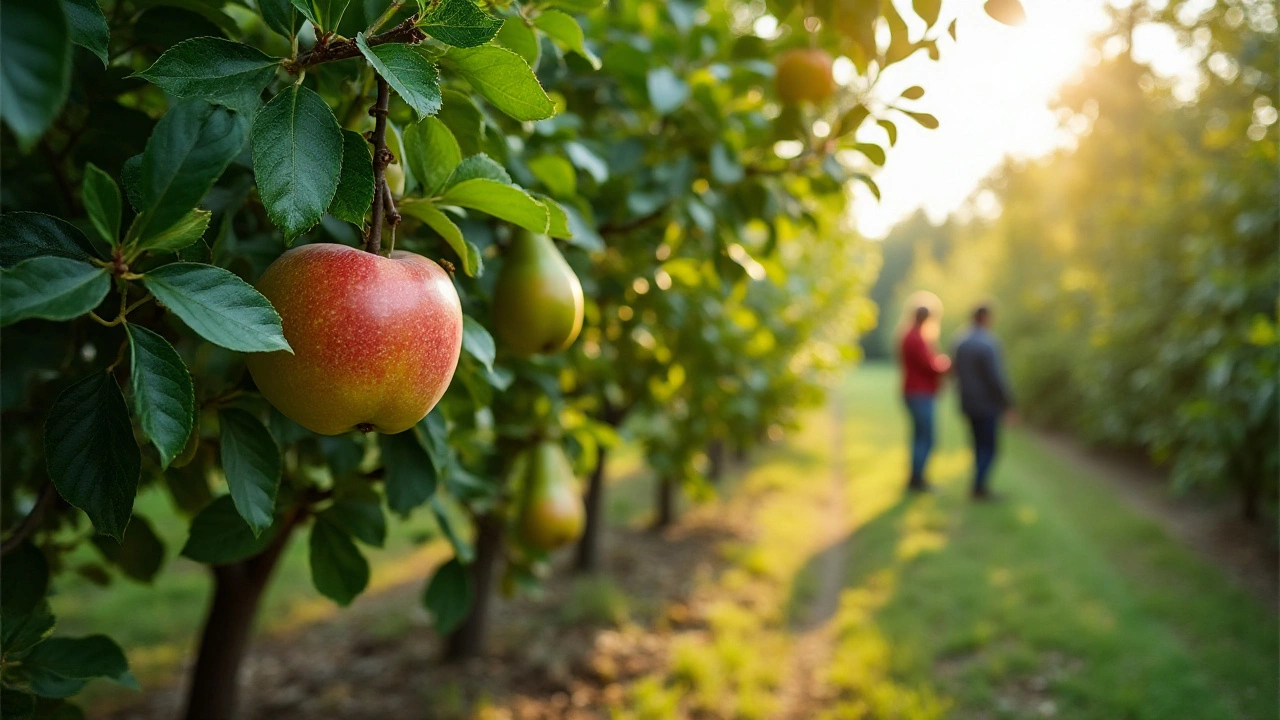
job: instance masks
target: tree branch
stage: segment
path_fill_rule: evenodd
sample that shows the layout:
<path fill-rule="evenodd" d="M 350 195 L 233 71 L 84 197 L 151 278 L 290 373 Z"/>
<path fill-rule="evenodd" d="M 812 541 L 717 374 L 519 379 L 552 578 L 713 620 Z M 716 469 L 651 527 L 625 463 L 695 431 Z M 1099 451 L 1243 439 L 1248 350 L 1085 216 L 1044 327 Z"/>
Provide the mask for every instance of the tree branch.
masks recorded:
<path fill-rule="evenodd" d="M 377 74 L 377 100 L 369 112 L 375 119 L 375 126 L 370 141 L 374 145 L 373 166 L 375 184 L 370 228 L 366 234 L 364 248 L 367 252 L 378 254 L 381 249 L 381 241 L 385 212 L 389 205 L 387 201 L 391 195 L 386 185 L 385 170 L 393 156 L 386 146 L 387 117 L 389 98 L 389 87 L 385 79 Z"/>
<path fill-rule="evenodd" d="M 316 47 L 292 60 L 288 60 L 283 63 L 285 70 L 293 75 L 320 64 L 358 57 L 361 53 L 354 39 L 346 39 L 335 42 L 318 43 Z M 370 48 L 389 43 L 414 44 L 422 42 L 426 37 L 425 33 L 415 26 L 419 16 L 415 14 L 387 32 L 365 38 Z"/>
<path fill-rule="evenodd" d="M 669 203 L 665 203 L 660 207 L 649 214 L 635 217 L 625 221 L 615 223 L 613 222 L 603 224 L 597 229 L 600 235 L 614 235 L 624 233 L 642 228 L 661 219 L 669 208 Z"/>
<path fill-rule="evenodd" d="M 9 538 L 5 539 L 0 546 L 0 557 L 5 556 L 22 544 L 35 530 L 39 525 L 46 511 L 56 497 L 56 493 L 51 482 L 46 481 L 34 506 L 31 511 L 20 523 Z"/>

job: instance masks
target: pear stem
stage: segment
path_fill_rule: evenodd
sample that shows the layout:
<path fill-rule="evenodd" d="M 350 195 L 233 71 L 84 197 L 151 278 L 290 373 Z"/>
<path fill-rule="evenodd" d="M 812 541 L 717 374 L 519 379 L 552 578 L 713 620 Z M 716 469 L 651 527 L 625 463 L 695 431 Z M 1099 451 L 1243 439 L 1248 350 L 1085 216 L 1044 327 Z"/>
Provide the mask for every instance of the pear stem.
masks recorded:
<path fill-rule="evenodd" d="M 380 254 L 384 218 L 390 197 L 390 192 L 386 185 L 385 170 L 392 156 L 386 145 L 387 118 L 389 99 L 389 85 L 383 77 L 376 75 L 377 89 L 377 99 L 374 106 L 368 112 L 375 117 L 375 127 L 370 140 L 374 147 L 373 168 L 375 185 L 373 198 L 371 223 L 365 237 L 364 248 L 369 253 Z M 390 212 L 395 213 L 393 204 Z"/>

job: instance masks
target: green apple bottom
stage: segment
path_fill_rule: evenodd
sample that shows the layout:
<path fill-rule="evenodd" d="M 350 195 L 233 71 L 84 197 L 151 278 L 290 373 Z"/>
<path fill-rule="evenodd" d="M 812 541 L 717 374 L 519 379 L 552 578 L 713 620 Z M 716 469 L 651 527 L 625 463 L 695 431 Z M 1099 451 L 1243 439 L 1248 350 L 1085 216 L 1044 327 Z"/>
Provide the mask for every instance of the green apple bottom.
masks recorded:
<path fill-rule="evenodd" d="M 463 316 L 459 297 L 450 276 L 436 263 L 412 252 L 396 251 L 385 257 L 340 244 L 318 243 L 292 248 L 275 261 L 260 278 L 258 288 L 280 313 L 285 335 L 293 350 L 247 355 L 248 368 L 262 395 L 285 416 L 317 434 L 336 435 L 355 430 L 393 434 L 409 430 L 429 413 L 452 381 L 462 348 Z M 494 292 L 494 326 L 501 343 L 515 355 L 527 356 L 564 350 L 576 339 L 583 322 L 584 301 L 580 282 L 549 237 L 521 232 L 507 252 Z M 584 517 L 580 491 L 570 464 L 558 442 L 542 439 L 516 457 L 512 467 L 521 486 L 519 530 L 526 545 L 549 551 L 574 541 L 581 534 Z"/>

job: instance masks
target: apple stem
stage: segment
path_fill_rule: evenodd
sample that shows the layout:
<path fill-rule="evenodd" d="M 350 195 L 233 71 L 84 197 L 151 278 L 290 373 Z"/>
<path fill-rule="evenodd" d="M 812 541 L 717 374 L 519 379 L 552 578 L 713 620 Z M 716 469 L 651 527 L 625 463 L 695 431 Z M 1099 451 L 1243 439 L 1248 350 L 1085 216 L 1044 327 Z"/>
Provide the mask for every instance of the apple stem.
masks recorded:
<path fill-rule="evenodd" d="M 372 203 L 372 214 L 370 227 L 365 237 L 364 249 L 368 252 L 376 254 L 380 253 L 384 218 L 390 197 L 390 192 L 386 185 L 385 170 L 393 156 L 386 146 L 387 119 L 389 99 L 389 85 L 381 75 L 375 75 L 377 84 L 377 99 L 375 105 L 369 109 L 369 114 L 375 117 L 375 126 L 371 140 L 374 147 L 373 166 L 375 185 Z M 391 204 L 391 210 L 395 218 L 399 217 Z"/>

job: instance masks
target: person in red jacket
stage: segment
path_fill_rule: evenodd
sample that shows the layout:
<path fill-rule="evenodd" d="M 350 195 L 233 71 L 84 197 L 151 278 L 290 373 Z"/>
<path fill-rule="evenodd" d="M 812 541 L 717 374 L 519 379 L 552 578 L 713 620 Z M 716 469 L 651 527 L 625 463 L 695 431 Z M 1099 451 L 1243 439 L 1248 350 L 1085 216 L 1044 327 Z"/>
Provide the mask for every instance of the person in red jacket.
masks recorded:
<path fill-rule="evenodd" d="M 911 472 L 907 487 L 909 491 L 924 491 L 930 488 L 925 478 L 925 468 L 934 443 L 934 416 L 935 400 L 943 376 L 950 367 L 950 359 L 945 355 L 936 353 L 931 346 L 930 338 L 926 337 L 926 324 L 932 314 L 928 307 L 920 305 L 915 312 L 913 324 L 902 336 L 899 348 L 899 357 L 903 373 L 903 395 L 912 421 Z"/>

